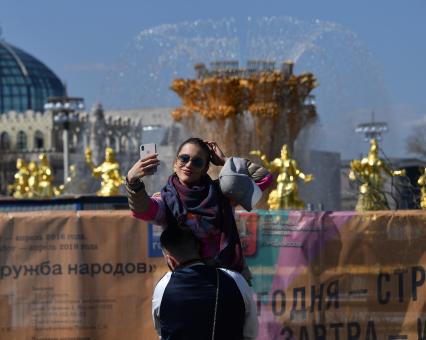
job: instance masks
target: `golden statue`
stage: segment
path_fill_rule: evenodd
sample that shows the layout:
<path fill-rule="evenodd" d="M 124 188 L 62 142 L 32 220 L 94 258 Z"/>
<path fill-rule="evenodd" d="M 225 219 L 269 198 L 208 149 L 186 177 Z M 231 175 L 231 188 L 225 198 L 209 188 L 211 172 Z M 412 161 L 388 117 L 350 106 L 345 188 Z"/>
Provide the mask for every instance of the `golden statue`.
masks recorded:
<path fill-rule="evenodd" d="M 359 190 L 359 195 L 356 207 L 356 211 L 386 210 L 390 209 L 384 190 L 384 181 L 382 177 L 382 172 L 384 172 L 390 176 L 405 176 L 405 170 L 391 170 L 378 156 L 378 147 L 377 140 L 373 138 L 370 142 L 371 146 L 367 157 L 360 160 L 353 160 L 350 164 L 351 169 L 349 175 L 349 180 L 358 180 L 361 184 Z"/>
<path fill-rule="evenodd" d="M 29 190 L 28 197 L 33 198 L 33 197 L 37 197 L 38 186 L 39 182 L 38 167 L 35 161 L 30 161 L 28 165 L 29 176 L 28 183 Z"/>
<path fill-rule="evenodd" d="M 27 165 L 24 159 L 18 158 L 16 162 L 16 167 L 18 171 L 14 174 L 14 184 L 8 185 L 8 189 L 12 196 L 16 198 L 28 198 L 29 189 L 28 185 L 29 173 Z"/>
<path fill-rule="evenodd" d="M 52 171 L 47 155 L 43 153 L 39 155 L 39 163 L 37 173 L 37 180 L 38 182 L 37 189 L 35 192 L 36 196 L 42 198 L 46 198 L 54 196 L 55 192 L 52 182 L 53 182 L 53 178 Z"/>
<path fill-rule="evenodd" d="M 92 152 L 90 148 L 87 148 L 85 152 L 86 161 L 92 171 L 92 175 L 95 177 L 101 177 L 102 180 L 101 185 L 101 189 L 97 193 L 98 196 L 114 196 L 120 194 L 120 187 L 124 182 L 122 177 L 120 174 L 120 168 L 119 163 L 116 161 L 114 149 L 107 147 L 105 150 L 105 161 L 101 164 L 99 166 L 95 166 L 92 159 Z"/>
<path fill-rule="evenodd" d="M 426 210 L 426 168 L 425 166 L 423 173 L 419 178 L 417 183 L 418 183 L 421 189 L 421 192 L 420 205 L 423 210 Z"/>
<path fill-rule="evenodd" d="M 298 191 L 297 180 L 301 179 L 306 183 L 312 181 L 314 177 L 310 174 L 306 175 L 299 169 L 295 160 L 290 158 L 290 155 L 287 144 L 283 144 L 281 151 L 281 157 L 277 158 L 270 162 L 267 160 L 266 156 L 259 151 L 251 151 L 250 154 L 258 156 L 262 161 L 266 168 L 272 172 L 278 172 L 277 183 L 276 189 L 271 192 L 268 198 L 268 205 L 271 210 L 286 209 L 304 209 L 304 202 L 300 199 Z"/>

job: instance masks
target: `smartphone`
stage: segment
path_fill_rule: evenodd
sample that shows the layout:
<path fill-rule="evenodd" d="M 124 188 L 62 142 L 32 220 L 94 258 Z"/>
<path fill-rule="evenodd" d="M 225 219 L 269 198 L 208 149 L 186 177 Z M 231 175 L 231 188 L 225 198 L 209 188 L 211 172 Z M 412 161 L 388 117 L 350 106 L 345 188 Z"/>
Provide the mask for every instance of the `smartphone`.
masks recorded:
<path fill-rule="evenodd" d="M 155 154 L 156 152 L 156 144 L 154 143 L 149 143 L 145 144 L 142 144 L 140 147 L 140 158 L 142 159 L 151 154 Z"/>

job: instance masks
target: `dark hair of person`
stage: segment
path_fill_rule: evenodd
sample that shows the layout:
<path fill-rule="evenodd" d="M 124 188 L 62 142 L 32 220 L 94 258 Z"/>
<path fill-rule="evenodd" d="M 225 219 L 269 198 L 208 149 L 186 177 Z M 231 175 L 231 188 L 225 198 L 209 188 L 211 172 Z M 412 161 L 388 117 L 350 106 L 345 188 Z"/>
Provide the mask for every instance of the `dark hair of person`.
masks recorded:
<path fill-rule="evenodd" d="M 196 137 L 191 137 L 183 142 L 179 147 L 176 154 L 176 158 L 178 156 L 180 152 L 184 145 L 189 144 L 191 144 L 199 146 L 205 153 L 207 157 L 207 161 L 209 162 L 211 158 L 211 153 L 210 149 L 206 143 L 201 139 Z"/>
<path fill-rule="evenodd" d="M 162 233 L 160 237 L 160 242 L 161 248 L 167 251 L 176 258 L 180 261 L 188 260 L 186 259 L 190 258 L 191 259 L 199 254 L 199 242 L 191 230 L 185 227 L 167 227 Z"/>

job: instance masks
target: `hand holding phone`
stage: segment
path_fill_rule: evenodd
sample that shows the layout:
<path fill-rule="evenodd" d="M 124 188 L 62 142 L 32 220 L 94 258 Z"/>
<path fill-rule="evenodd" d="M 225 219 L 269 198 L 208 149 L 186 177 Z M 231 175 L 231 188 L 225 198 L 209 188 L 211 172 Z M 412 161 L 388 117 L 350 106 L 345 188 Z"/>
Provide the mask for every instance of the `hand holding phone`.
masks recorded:
<path fill-rule="evenodd" d="M 154 143 L 148 143 L 146 144 L 142 144 L 140 147 L 140 159 L 143 160 L 148 157 L 156 154 L 156 144 Z M 158 159 L 151 157 L 149 157 L 153 159 L 147 161 L 148 164 L 145 166 L 148 168 L 153 168 L 151 169 L 147 169 L 147 175 L 151 175 L 156 172 L 158 164 L 154 163 L 158 163 Z"/>
<path fill-rule="evenodd" d="M 156 144 L 154 143 L 147 143 L 149 144 L 144 144 L 140 145 L 140 159 L 143 159 L 148 156 L 156 153 Z"/>

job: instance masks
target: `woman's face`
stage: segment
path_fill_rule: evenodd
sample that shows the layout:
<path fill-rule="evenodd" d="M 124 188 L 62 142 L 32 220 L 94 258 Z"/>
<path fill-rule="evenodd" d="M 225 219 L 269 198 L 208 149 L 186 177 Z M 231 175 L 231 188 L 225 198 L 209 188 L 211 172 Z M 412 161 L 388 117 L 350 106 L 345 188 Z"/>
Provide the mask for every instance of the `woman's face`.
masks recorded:
<path fill-rule="evenodd" d="M 174 164 L 175 172 L 181 183 L 187 186 L 190 186 L 198 184 L 202 177 L 207 173 L 208 167 L 208 156 L 204 150 L 197 145 L 188 143 L 183 146 L 178 154 Z"/>

